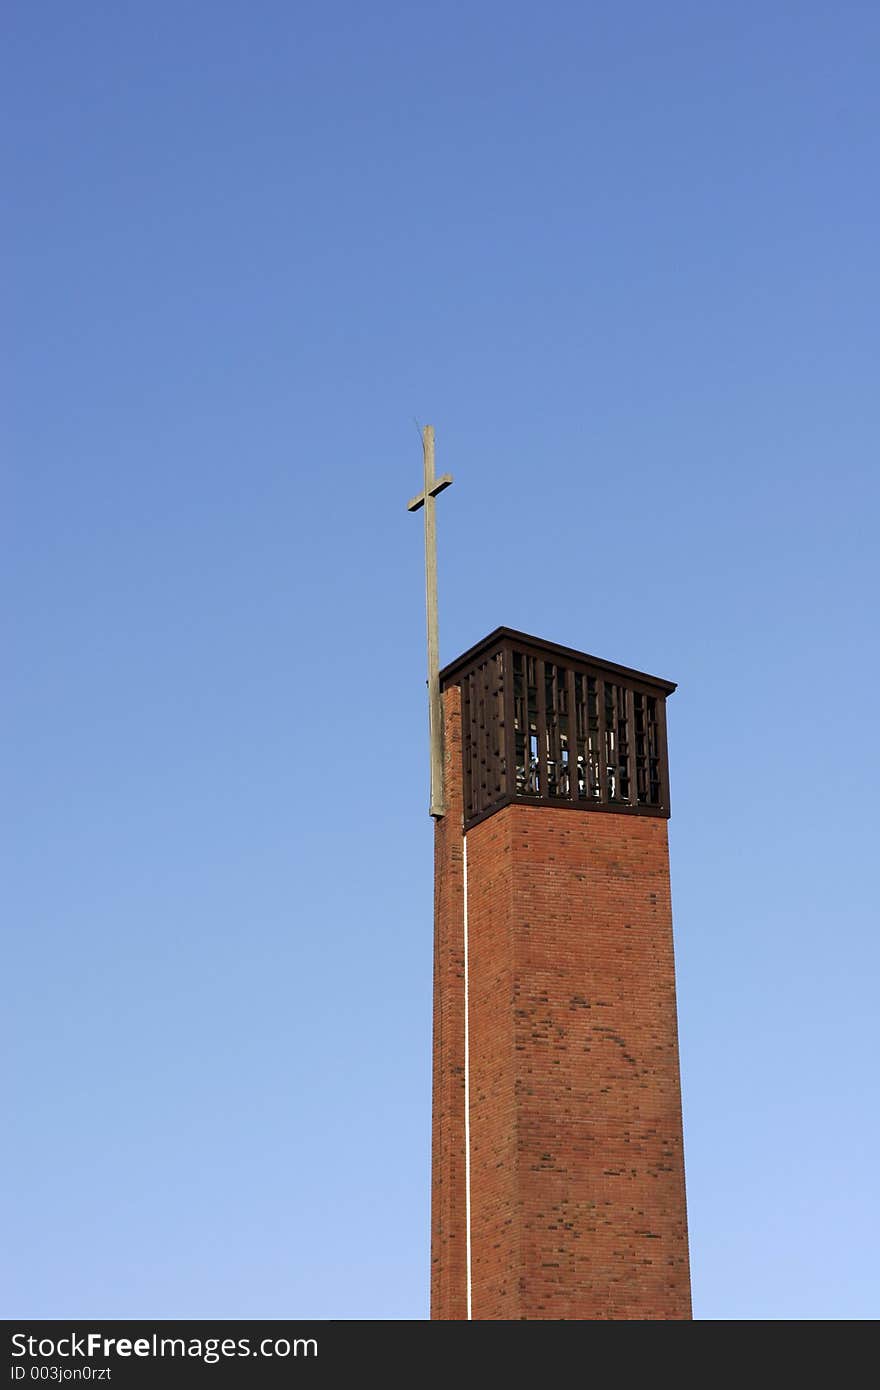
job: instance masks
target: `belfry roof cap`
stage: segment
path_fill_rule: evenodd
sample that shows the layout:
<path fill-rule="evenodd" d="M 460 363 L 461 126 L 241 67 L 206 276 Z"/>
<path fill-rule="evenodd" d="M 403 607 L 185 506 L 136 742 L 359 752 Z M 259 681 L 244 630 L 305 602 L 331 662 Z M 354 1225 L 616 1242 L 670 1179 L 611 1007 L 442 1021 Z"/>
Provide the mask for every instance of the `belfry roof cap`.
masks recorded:
<path fill-rule="evenodd" d="M 530 655 L 555 658 L 568 663 L 592 667 L 620 678 L 654 688 L 665 696 L 671 694 L 677 687 L 674 682 L 605 660 L 577 650 L 541 639 L 505 626 L 500 626 L 443 668 L 439 674 L 442 686 L 451 684 L 484 653 L 489 654 L 503 643 L 508 643 Z"/>

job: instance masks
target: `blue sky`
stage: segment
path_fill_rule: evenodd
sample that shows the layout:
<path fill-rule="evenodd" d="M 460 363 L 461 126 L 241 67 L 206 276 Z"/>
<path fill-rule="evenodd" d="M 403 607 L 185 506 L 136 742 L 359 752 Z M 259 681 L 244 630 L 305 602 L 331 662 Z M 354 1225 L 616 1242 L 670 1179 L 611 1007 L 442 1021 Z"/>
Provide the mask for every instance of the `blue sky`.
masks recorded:
<path fill-rule="evenodd" d="M 4 413 L 5 885 L 8 1083 L 3 1302 L 7 1317 L 423 1317 L 427 1315 L 432 851 L 428 816 L 421 527 L 404 509 L 421 482 L 417 421 L 436 425 L 439 468 L 457 479 L 441 500 L 441 647 L 445 661 L 502 622 L 680 682 L 670 705 L 673 881 L 695 1311 L 702 1318 L 854 1318 L 877 1316 L 877 902 L 876 575 L 880 9 L 870 3 L 472 4 L 93 3 L 10 4 L 3 21 L 7 406 Z"/>

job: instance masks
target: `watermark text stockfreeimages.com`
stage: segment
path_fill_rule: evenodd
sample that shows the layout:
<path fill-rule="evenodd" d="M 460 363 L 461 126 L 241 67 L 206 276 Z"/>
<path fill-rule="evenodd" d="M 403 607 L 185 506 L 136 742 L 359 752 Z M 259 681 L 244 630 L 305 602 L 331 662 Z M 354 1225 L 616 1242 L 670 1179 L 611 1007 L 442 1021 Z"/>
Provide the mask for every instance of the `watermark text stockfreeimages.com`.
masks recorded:
<path fill-rule="evenodd" d="M 82 1332 L 73 1332 L 54 1338 L 15 1333 L 11 1336 L 12 1356 L 20 1361 L 13 1369 L 12 1379 L 24 1379 L 28 1374 L 27 1361 L 84 1360 L 97 1359 L 111 1362 L 117 1358 L 165 1358 L 196 1359 L 212 1365 L 222 1360 L 247 1357 L 281 1358 L 318 1356 L 318 1344 L 315 1338 L 264 1337 L 257 1341 L 247 1337 L 231 1338 L 167 1337 L 154 1333 L 138 1337 L 109 1337 L 98 1331 Z M 32 1365 L 29 1378 L 34 1378 Z"/>

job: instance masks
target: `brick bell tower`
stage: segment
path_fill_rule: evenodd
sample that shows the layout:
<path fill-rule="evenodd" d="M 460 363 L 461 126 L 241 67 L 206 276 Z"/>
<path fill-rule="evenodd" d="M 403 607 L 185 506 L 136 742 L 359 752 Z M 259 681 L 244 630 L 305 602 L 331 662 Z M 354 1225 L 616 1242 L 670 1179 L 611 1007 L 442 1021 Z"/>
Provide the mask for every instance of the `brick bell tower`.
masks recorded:
<path fill-rule="evenodd" d="M 435 814 L 435 912 L 431 1314 L 434 1319 L 689 1319 L 691 1314 L 667 828 L 669 805 L 665 710 L 672 683 L 501 627 L 439 673 L 445 801 L 442 815 Z"/>
<path fill-rule="evenodd" d="M 502 627 L 439 671 L 435 500 L 454 480 L 435 476 L 433 428 L 423 429 L 424 487 L 407 507 L 424 515 L 432 818 L 435 823 L 435 896 L 431 1300 L 432 1319 L 689 1319 L 691 1314 L 667 828 L 669 805 L 665 704 L 673 683 Z"/>

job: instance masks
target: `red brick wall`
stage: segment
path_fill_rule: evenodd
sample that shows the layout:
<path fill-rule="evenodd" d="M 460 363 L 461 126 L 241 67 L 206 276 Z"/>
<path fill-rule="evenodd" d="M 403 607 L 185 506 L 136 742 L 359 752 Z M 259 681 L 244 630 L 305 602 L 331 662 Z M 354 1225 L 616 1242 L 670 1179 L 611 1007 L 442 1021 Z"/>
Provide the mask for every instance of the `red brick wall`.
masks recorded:
<path fill-rule="evenodd" d="M 556 1318 L 689 1318 L 690 1304 L 671 914 L 666 823 L 663 819 L 515 804 L 486 819 L 468 832 L 470 1087 L 473 1317 L 481 1319 Z M 459 691 L 446 693 L 448 814 L 437 824 L 432 1317 L 465 1317 L 463 924 Z"/>

